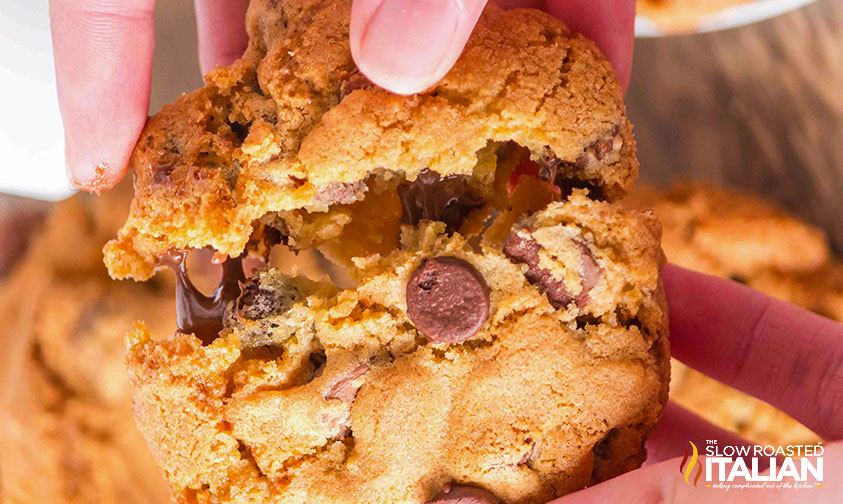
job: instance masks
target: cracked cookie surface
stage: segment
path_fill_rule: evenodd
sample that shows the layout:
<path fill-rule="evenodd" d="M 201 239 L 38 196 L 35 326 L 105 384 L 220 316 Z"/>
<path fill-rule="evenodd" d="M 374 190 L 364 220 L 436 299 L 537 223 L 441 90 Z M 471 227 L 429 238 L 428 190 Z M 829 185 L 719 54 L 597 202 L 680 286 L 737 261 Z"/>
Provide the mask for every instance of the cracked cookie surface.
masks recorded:
<path fill-rule="evenodd" d="M 643 440 L 660 416 L 667 395 L 668 363 L 666 314 L 659 273 L 663 263 L 656 220 L 645 214 L 621 211 L 614 204 L 588 199 L 586 191 L 576 190 L 567 198 L 517 222 L 509 233 L 535 241 L 539 267 L 568 294 L 566 303 L 550 296 L 547 284 L 531 279 L 530 268 L 500 242 L 473 244 L 438 221 L 402 226 L 400 246 L 390 254 L 356 258 L 356 287 L 346 289 L 265 269 L 251 276 L 237 301 L 230 303 L 221 335 L 207 346 L 194 336 L 178 332 L 157 342 L 142 325 L 130 337 L 128 362 L 138 423 L 170 481 L 178 502 L 301 502 L 440 503 L 471 497 L 473 502 L 539 503 L 637 467 L 645 456 Z M 444 334 L 431 315 L 438 311 L 444 318 L 461 317 L 468 321 Z"/>
<path fill-rule="evenodd" d="M 503 11 L 491 4 L 486 8 L 456 65 L 437 85 L 418 95 L 398 96 L 368 84 L 354 66 L 348 46 L 349 0 L 252 0 L 247 17 L 250 45 L 242 58 L 229 67 L 215 69 L 206 76 L 206 86 L 177 100 L 149 121 L 130 160 L 137 189 L 130 216 L 118 236 L 106 248 L 106 262 L 113 277 L 151 277 L 160 258 L 170 250 L 212 247 L 222 255 L 237 256 L 246 248 L 253 230 L 269 222 L 300 243 L 324 241 L 361 213 L 361 208 L 347 209 L 418 178 L 421 170 L 430 170 L 442 177 L 463 176 L 480 202 L 494 198 L 493 158 L 516 143 L 554 174 L 587 186 L 607 199 L 617 199 L 627 191 L 637 173 L 634 143 L 622 100 L 622 90 L 611 67 L 590 41 L 569 31 L 560 21 L 536 10 Z M 369 241 L 388 242 L 379 252 L 397 243 L 397 222 L 373 229 L 358 229 Z M 387 198 L 395 207 L 395 216 L 399 215 L 397 200 Z"/>

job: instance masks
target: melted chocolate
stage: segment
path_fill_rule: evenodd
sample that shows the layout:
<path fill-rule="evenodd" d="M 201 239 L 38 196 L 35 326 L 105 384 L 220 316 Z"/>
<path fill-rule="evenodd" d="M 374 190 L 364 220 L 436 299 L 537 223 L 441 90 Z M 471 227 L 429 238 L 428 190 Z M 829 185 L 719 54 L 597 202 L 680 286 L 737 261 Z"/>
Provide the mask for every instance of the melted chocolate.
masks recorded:
<path fill-rule="evenodd" d="M 240 283 L 245 281 L 245 276 L 242 265 L 242 258 L 227 258 L 222 265 L 223 273 L 219 284 L 209 296 L 202 294 L 194 285 L 188 276 L 185 253 L 181 252 L 170 252 L 159 263 L 169 266 L 174 272 L 176 277 L 176 294 L 177 324 L 180 331 L 194 334 L 207 345 L 211 343 L 216 338 L 223 327 L 223 319 L 225 308 L 228 302 L 236 300 L 240 294 Z"/>
<path fill-rule="evenodd" d="M 564 281 L 555 278 L 550 271 L 540 266 L 540 260 L 539 251 L 543 248 L 531 237 L 525 237 L 514 231 L 506 238 L 503 249 L 504 255 L 516 264 L 524 264 L 528 267 L 524 273 L 529 282 L 544 291 L 553 307 L 559 309 L 567 307 L 573 300 L 578 308 L 582 309 L 589 301 L 589 293 L 599 281 L 602 270 L 588 247 L 580 241 L 576 241 L 580 254 L 579 272 L 581 279 L 581 292 L 574 298 L 566 289 Z"/>
<path fill-rule="evenodd" d="M 414 182 L 400 184 L 397 189 L 403 208 L 402 223 L 416 225 L 422 220 L 435 220 L 445 222 L 448 232 L 456 231 L 470 211 L 481 206 L 483 201 L 472 196 L 465 175 L 450 175 L 442 178 L 438 173 L 425 168 L 421 171 Z"/>
<path fill-rule="evenodd" d="M 561 198 L 564 200 L 568 198 L 574 189 L 588 189 L 590 198 L 597 200 L 606 200 L 601 188 L 593 182 L 573 178 L 573 174 L 581 172 L 585 167 L 587 161 L 585 157 L 581 157 L 575 162 L 563 161 L 554 155 L 540 161 L 537 176 L 538 178 L 556 186 L 560 188 Z"/>
<path fill-rule="evenodd" d="M 557 309 L 565 308 L 573 299 L 566 289 L 564 282 L 555 278 L 550 271 L 541 267 L 539 252 L 542 248 L 532 237 L 527 238 L 514 231 L 506 238 L 503 250 L 504 254 L 513 262 L 517 264 L 524 264 L 528 267 L 524 274 L 528 281 L 545 292 L 551 305 Z"/>
<path fill-rule="evenodd" d="M 359 90 L 371 90 L 376 88 L 375 84 L 373 83 L 357 69 L 354 69 L 342 82 L 340 88 L 340 100 L 341 100 L 354 91 Z"/>
<path fill-rule="evenodd" d="M 593 182 L 574 178 L 582 175 L 592 158 L 597 161 L 601 161 L 613 148 L 615 140 L 620 131 L 620 125 L 615 125 L 607 134 L 584 149 L 583 153 L 574 161 L 564 161 L 558 158 L 555 154 L 551 153 L 538 162 L 539 167 L 537 177 L 559 187 L 563 199 L 567 199 L 573 189 L 582 188 L 588 189 L 592 199 L 604 200 L 605 196 L 599 186 Z"/>

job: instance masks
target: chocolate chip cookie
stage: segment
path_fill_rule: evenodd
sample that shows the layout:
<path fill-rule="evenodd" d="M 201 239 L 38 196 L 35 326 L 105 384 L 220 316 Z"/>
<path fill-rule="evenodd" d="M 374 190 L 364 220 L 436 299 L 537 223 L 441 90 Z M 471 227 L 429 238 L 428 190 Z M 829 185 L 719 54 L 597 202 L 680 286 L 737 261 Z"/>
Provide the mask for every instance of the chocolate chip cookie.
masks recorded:
<path fill-rule="evenodd" d="M 634 142 L 622 99 L 622 90 L 611 67 L 591 41 L 569 31 L 563 23 L 538 10 L 503 11 L 494 5 L 487 6 L 455 67 L 437 84 L 419 95 L 399 96 L 375 87 L 356 70 L 348 45 L 349 0 L 252 0 L 247 16 L 248 50 L 235 64 L 209 72 L 205 87 L 182 97 L 148 121 L 130 161 L 137 191 L 130 215 L 115 241 L 106 246 L 106 262 L 113 277 L 149 278 L 169 251 L 212 247 L 222 256 L 236 257 L 263 239 L 265 229 L 295 248 L 322 246 L 340 261 L 373 253 L 387 253 L 397 246 L 402 207 L 396 187 L 422 180 L 444 180 L 467 195 L 447 209 L 446 222 L 456 214 L 471 213 L 479 220 L 493 208 L 506 204 L 499 189 L 506 184 L 509 173 L 500 168 L 519 150 L 541 164 L 542 176 L 565 187 L 591 187 L 593 196 L 614 200 L 626 193 L 637 173 Z"/>
<path fill-rule="evenodd" d="M 471 502 L 541 503 L 637 467 L 645 457 L 644 439 L 659 417 L 667 395 L 668 369 L 666 310 L 658 273 L 664 262 L 658 244 L 660 228 L 653 217 L 589 198 L 587 190 L 574 189 L 568 197 L 517 221 L 500 241 L 474 243 L 442 221 L 428 220 L 402 226 L 399 246 L 389 254 L 355 258 L 355 285 L 347 289 L 270 269 L 257 271 L 242 285 L 241 294 L 226 306 L 223 328 L 215 339 L 206 341 L 182 331 L 157 341 L 140 325 L 130 336 L 128 361 L 138 424 L 169 479 L 178 502 L 248 502 L 415 503 Z"/>
<path fill-rule="evenodd" d="M 544 12 L 486 7 L 459 61 L 443 80 L 419 95 L 399 96 L 378 88 L 357 71 L 348 49 L 349 0 L 252 0 L 247 17 L 250 46 L 238 63 L 209 72 L 205 88 L 184 96 L 150 120 L 132 156 L 136 192 L 129 219 L 104 252 L 112 276 L 145 279 L 164 266 L 175 270 L 178 332 L 162 339 L 141 325 L 130 335 L 128 360 L 137 421 L 179 502 L 371 502 L 419 504 L 437 502 L 540 503 L 640 466 L 645 456 L 643 444 L 667 400 L 668 351 L 659 226 L 651 215 L 617 207 L 637 174 L 634 144 L 615 73 L 593 44 Z M 319 250 L 347 273 L 344 281 L 325 282 L 266 268 L 246 277 L 239 262 L 281 248 L 296 251 Z M 211 246 L 225 273 L 209 295 L 192 286 L 184 254 Z"/>

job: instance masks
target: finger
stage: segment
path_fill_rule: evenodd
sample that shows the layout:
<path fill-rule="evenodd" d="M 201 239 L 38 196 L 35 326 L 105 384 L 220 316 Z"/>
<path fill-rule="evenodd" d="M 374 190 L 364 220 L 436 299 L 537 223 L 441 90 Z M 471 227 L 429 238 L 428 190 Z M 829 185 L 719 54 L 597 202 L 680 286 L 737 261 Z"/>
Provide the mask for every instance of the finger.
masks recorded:
<path fill-rule="evenodd" d="M 352 55 L 360 71 L 376 84 L 397 93 L 410 94 L 422 91 L 436 83 L 456 62 L 485 5 L 487 0 L 353 0 L 350 24 L 350 43 Z"/>
<path fill-rule="evenodd" d="M 684 455 L 683 449 L 689 446 L 688 442 L 693 442 L 699 447 L 705 446 L 707 440 L 716 440 L 719 445 L 730 445 L 739 446 L 751 444 L 735 434 L 719 428 L 671 401 L 666 405 L 662 421 L 653 430 L 646 443 L 647 451 L 647 459 L 645 465 L 650 465 L 668 459 Z"/>
<path fill-rule="evenodd" d="M 572 30 L 583 34 L 594 41 L 613 65 L 618 78 L 625 90 L 628 85 L 631 72 L 634 36 L 635 0 L 547 0 L 546 11 L 564 21 Z"/>
<path fill-rule="evenodd" d="M 195 6 L 198 34 L 200 67 L 204 73 L 218 66 L 231 64 L 243 54 L 248 43 L 248 38 L 245 27 L 245 15 L 249 0 L 195 0 Z"/>
<path fill-rule="evenodd" d="M 674 356 L 701 372 L 770 403 L 786 412 L 826 439 L 843 439 L 843 325 L 784 302 L 773 299 L 737 283 L 668 265 L 664 271 L 665 289 L 669 300 L 671 349 Z"/>
<path fill-rule="evenodd" d="M 766 503 L 788 503 L 807 502 L 805 492 L 810 492 L 811 502 L 818 503 L 828 503 L 839 502 L 843 495 L 843 479 L 825 476 L 822 487 L 810 489 L 790 488 L 748 488 L 744 489 L 732 488 L 726 493 L 716 488 L 706 488 L 702 481 L 698 481 L 698 486 L 692 485 L 697 469 L 692 470 L 693 474 L 689 476 L 689 483 L 684 482 L 684 474 L 679 471 L 682 458 L 673 458 L 617 477 L 597 485 L 553 501 L 548 504 L 590 504 L 608 502 L 639 503 L 676 503 L 689 504 L 719 502 L 739 502 L 743 504 Z M 843 444 L 835 443 L 826 446 L 823 455 L 825 475 L 834 474 L 843 466 Z M 735 479 L 734 484 L 741 484 L 743 479 Z"/>
<path fill-rule="evenodd" d="M 65 133 L 67 166 L 73 183 L 83 189 L 96 192 L 109 188 L 118 182 L 126 172 L 129 156 L 147 118 L 154 39 L 153 12 L 154 0 L 50 0 L 50 14 L 59 102 Z"/>

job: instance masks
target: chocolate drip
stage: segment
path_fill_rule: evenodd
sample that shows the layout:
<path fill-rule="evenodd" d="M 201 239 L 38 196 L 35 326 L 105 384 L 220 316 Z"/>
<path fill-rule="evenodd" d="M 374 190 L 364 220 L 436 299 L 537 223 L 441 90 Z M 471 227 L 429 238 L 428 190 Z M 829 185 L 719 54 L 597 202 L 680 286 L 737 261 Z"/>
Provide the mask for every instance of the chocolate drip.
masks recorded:
<path fill-rule="evenodd" d="M 463 220 L 471 210 L 482 206 L 483 201 L 472 196 L 465 175 L 450 175 L 443 178 L 436 172 L 426 168 L 420 171 L 415 181 L 411 183 L 406 182 L 399 185 L 397 189 L 403 208 L 402 223 L 416 225 L 422 220 L 437 220 L 445 223 L 449 232 L 454 232 L 459 228 Z"/>
<path fill-rule="evenodd" d="M 245 281 L 241 257 L 233 258 L 227 258 L 222 265 L 222 277 L 218 286 L 209 296 L 202 294 L 194 285 L 190 279 L 187 270 L 185 252 L 170 252 L 159 263 L 168 266 L 174 271 L 176 278 L 176 294 L 177 324 L 180 331 L 194 334 L 206 344 L 210 344 L 216 338 L 223 327 L 224 310 L 228 302 L 236 300 L 240 294 L 240 283 Z"/>

